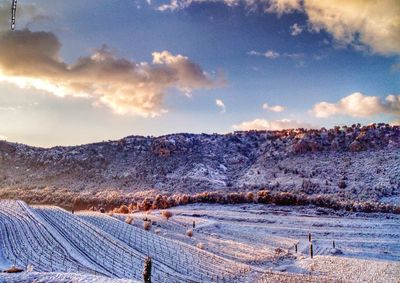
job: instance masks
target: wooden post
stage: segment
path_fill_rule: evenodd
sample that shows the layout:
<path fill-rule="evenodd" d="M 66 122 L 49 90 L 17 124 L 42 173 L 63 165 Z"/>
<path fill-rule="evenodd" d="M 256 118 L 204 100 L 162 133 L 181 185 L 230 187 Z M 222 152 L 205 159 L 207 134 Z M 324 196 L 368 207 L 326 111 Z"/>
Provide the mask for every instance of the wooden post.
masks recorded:
<path fill-rule="evenodd" d="M 193 221 L 193 228 L 195 228 L 195 221 Z"/>
<path fill-rule="evenodd" d="M 310 254 L 311 260 L 313 257 L 313 246 L 311 242 L 310 244 Z"/>
<path fill-rule="evenodd" d="M 308 236 L 309 241 L 310 243 L 312 239 L 311 238 L 311 234 L 310 232 Z"/>
<path fill-rule="evenodd" d="M 333 243 L 333 247 L 335 250 L 336 246 L 334 239 L 333 241 L 332 245 Z"/>
<path fill-rule="evenodd" d="M 298 249 L 298 247 L 296 243 L 295 245 L 295 253 L 297 253 Z"/>
<path fill-rule="evenodd" d="M 152 264 L 151 257 L 147 256 L 145 260 L 144 268 L 143 273 L 143 275 L 144 283 L 151 283 L 151 272 Z"/>

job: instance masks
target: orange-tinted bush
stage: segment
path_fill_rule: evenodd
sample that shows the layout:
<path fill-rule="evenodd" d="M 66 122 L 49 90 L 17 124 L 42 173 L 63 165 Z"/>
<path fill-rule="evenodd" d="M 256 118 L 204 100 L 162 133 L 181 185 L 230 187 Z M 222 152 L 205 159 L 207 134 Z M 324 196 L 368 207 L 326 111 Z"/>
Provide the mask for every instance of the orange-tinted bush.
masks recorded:
<path fill-rule="evenodd" d="M 151 224 L 152 226 L 151 221 L 145 221 L 144 220 L 143 225 L 144 230 L 149 231 L 151 228 Z"/>
<path fill-rule="evenodd" d="M 271 203 L 272 199 L 271 195 L 269 190 L 259 190 L 257 194 L 257 202 L 260 203 L 265 203 L 263 204 Z"/>
<path fill-rule="evenodd" d="M 118 212 L 124 214 L 128 214 L 129 212 L 129 208 L 125 205 L 121 205 L 119 209 L 118 208 Z"/>
<path fill-rule="evenodd" d="M 125 220 L 125 223 L 130 224 L 132 224 L 134 220 L 135 219 L 131 216 L 127 216 Z"/>
<path fill-rule="evenodd" d="M 194 230 L 190 229 L 186 231 L 186 235 L 189 237 L 192 237 L 193 235 L 193 231 Z"/>
<path fill-rule="evenodd" d="M 162 212 L 162 216 L 168 220 L 169 220 L 169 218 L 173 216 L 172 212 L 171 212 L 167 210 L 163 211 Z"/>

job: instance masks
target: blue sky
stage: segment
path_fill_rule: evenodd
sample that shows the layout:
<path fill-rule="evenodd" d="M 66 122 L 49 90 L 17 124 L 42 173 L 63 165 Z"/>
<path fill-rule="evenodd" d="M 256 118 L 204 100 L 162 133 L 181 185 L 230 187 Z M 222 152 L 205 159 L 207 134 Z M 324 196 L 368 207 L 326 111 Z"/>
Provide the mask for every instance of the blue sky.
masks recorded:
<path fill-rule="evenodd" d="M 18 5 L 17 31 L 12 32 L 2 23 L 0 52 L 15 48 L 15 66 L 0 57 L 0 99 L 0 138 L 39 146 L 70 145 L 119 138 L 129 135 L 159 135 L 178 132 L 211 133 L 223 133 L 241 129 L 277 129 L 295 127 L 330 127 L 339 124 L 382 122 L 397 123 L 400 119 L 400 72 L 399 68 L 400 40 L 400 4 L 396 1 L 363 1 L 338 1 L 333 10 L 332 2 L 285 0 L 255 1 L 133 1 L 91 0 L 77 1 L 19 0 Z M 9 11 L 9 1 L 2 0 L 0 4 L 4 11 Z M 37 53 L 26 51 L 31 45 L 39 45 Z M 343 16 L 336 22 L 332 22 L 333 13 L 339 13 Z M 61 63 L 54 71 L 49 71 L 54 65 Z M 41 31 L 47 31 L 45 36 L 39 36 Z M 104 76 L 98 76 L 99 69 Z"/>

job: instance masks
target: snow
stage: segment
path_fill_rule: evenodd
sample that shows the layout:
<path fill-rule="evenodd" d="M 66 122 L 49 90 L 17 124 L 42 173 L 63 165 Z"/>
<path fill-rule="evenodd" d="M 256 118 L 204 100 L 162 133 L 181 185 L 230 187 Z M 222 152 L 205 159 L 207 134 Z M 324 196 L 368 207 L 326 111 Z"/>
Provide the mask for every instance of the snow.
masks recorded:
<path fill-rule="evenodd" d="M 7 269 L 11 267 L 11 262 L 10 262 L 5 258 L 1 249 L 0 250 L 0 271 Z"/>
<path fill-rule="evenodd" d="M 106 277 L 90 275 L 71 273 L 63 273 L 45 272 L 41 273 L 35 272 L 22 272 L 24 273 L 10 274 L 0 274 L 0 283 L 6 282 L 9 283 L 28 283 L 32 282 L 39 283 L 55 282 L 60 283 L 68 283 L 72 282 L 77 283 L 139 283 L 140 281 L 129 280 L 125 279 L 111 279 Z"/>
<path fill-rule="evenodd" d="M 346 257 L 317 256 L 312 260 L 303 260 L 298 263 L 298 267 L 305 269 L 309 272 L 321 274 L 337 281 L 344 282 L 354 282 L 356 283 L 361 282 L 388 283 L 395 283 L 399 282 L 400 276 L 400 262 L 390 262 L 366 260 L 345 258 Z"/>
<path fill-rule="evenodd" d="M 206 281 L 213 281 L 217 278 L 224 278 L 231 282 L 239 279 L 241 274 L 246 274 L 251 268 L 243 264 L 239 264 L 235 262 L 225 259 L 187 244 L 173 240 L 169 240 L 118 220 L 107 215 L 98 213 L 80 213 L 79 217 L 98 227 L 132 247 L 143 253 L 151 256 L 155 262 L 161 262 L 172 268 L 179 266 L 180 272 L 190 276 L 193 280 Z"/>
<path fill-rule="evenodd" d="M 55 206 L 30 206 L 20 201 L 0 200 L 0 268 L 5 269 L 14 265 L 26 271 L 16 274 L 0 274 L 0 282 L 141 282 L 144 258 L 148 255 L 152 257 L 152 281 L 156 283 L 169 282 L 335 282 L 397 282 L 400 277 L 400 216 L 392 214 L 367 213 L 348 213 L 313 207 L 290 207 L 254 204 L 238 205 L 224 205 L 196 204 L 171 208 L 173 216 L 168 220 L 162 216 L 162 210 L 147 212 L 137 212 L 130 215 L 134 219 L 132 224 L 124 223 L 127 215 L 119 214 L 108 215 L 95 212 L 81 212 L 73 214 Z M 144 219 L 152 221 L 152 227 L 148 232 L 143 229 Z M 310 258 L 309 232 L 315 257 Z M 193 236 L 189 238 L 185 232 L 189 229 L 193 230 Z M 32 265 L 32 271 L 28 272 L 28 265 Z"/>
<path fill-rule="evenodd" d="M 108 276 L 119 278 L 134 278 L 138 280 L 142 279 L 142 267 L 146 255 L 141 253 L 96 227 L 64 210 L 54 207 L 38 207 L 35 210 L 64 237 L 64 240 L 81 252 L 82 256 L 93 264 L 106 271 Z M 155 278 L 154 282 L 162 282 L 167 279 L 171 282 L 178 282 L 187 280 L 186 276 L 181 274 L 159 262 L 154 262 L 153 267 L 153 273 Z"/>
<path fill-rule="evenodd" d="M 399 278 L 400 274 L 393 271 L 399 268 L 400 256 L 400 216 L 389 214 L 380 214 L 346 213 L 310 207 L 284 207 L 260 205 L 216 205 L 196 204 L 169 209 L 174 215 L 169 221 L 164 220 L 158 210 L 148 213 L 134 213 L 134 226 L 139 227 L 142 216 L 151 219 L 157 223 L 157 233 L 168 238 L 185 242 L 194 246 L 199 243 L 203 243 L 205 249 L 214 254 L 250 265 L 257 270 L 303 274 L 310 274 L 343 280 L 346 275 L 335 274 L 339 268 L 341 274 L 349 274 L 355 270 L 347 268 L 353 264 L 358 266 L 359 272 L 374 275 L 389 272 L 385 277 L 386 282 L 394 282 L 395 278 Z M 330 273 L 312 270 L 304 263 L 311 262 L 337 260 L 337 267 Z M 308 233 L 311 233 L 314 250 L 314 260 L 309 260 L 309 248 Z M 190 228 L 195 220 L 194 236 L 190 238 L 185 235 L 186 229 Z M 298 253 L 294 249 L 294 244 L 298 244 Z M 336 249 L 331 248 L 335 240 Z"/>

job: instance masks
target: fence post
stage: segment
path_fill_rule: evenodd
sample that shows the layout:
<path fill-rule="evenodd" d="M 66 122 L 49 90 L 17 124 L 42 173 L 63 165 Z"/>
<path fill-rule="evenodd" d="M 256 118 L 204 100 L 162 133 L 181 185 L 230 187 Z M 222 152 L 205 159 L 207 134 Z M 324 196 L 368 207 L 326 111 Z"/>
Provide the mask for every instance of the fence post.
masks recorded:
<path fill-rule="evenodd" d="M 144 268 L 143 273 L 143 275 L 144 283 L 151 283 L 151 270 L 152 264 L 151 257 L 147 256 L 145 260 Z"/>

